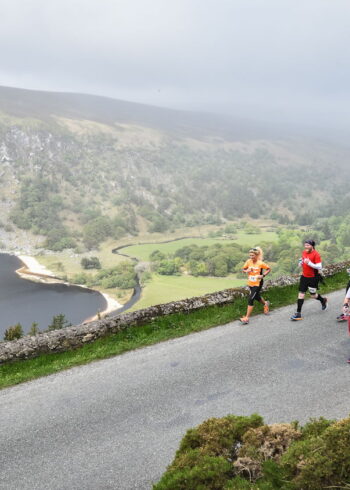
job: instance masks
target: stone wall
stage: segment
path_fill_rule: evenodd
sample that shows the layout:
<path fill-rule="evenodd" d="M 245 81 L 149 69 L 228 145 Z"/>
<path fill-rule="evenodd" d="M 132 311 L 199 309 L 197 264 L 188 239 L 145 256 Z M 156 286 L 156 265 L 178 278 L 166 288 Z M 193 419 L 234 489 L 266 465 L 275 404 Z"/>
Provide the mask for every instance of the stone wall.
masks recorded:
<path fill-rule="evenodd" d="M 41 333 L 36 336 L 27 336 L 15 341 L 5 342 L 0 342 L 0 364 L 13 360 L 33 358 L 45 353 L 61 352 L 77 348 L 87 343 L 110 334 L 119 332 L 133 326 L 146 324 L 158 317 L 180 312 L 190 312 L 214 305 L 221 305 L 232 303 L 237 299 L 248 295 L 248 288 L 233 288 L 214 293 L 150 307 L 132 312 L 104 318 L 104 319 L 45 333 Z M 298 283 L 299 275 L 285 276 L 275 280 L 267 281 L 263 288 L 281 287 Z M 324 271 L 325 277 L 330 276 L 350 267 L 350 261 L 328 266 Z"/>

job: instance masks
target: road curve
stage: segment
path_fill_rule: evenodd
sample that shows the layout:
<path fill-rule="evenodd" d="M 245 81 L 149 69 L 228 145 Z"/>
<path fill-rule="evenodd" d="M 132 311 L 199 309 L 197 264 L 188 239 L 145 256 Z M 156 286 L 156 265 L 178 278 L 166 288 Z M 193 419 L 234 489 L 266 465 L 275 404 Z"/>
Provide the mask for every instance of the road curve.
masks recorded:
<path fill-rule="evenodd" d="M 342 302 L 343 292 L 330 294 L 330 308 L 323 313 L 318 302 L 308 301 L 304 307 L 305 321 L 292 323 L 288 318 L 295 308 L 288 307 L 277 310 L 267 317 L 254 317 L 249 326 L 241 326 L 236 322 L 67 371 L 1 391 L 0 396 L 0 488 L 8 490 L 28 489 L 32 490 L 147 489 L 159 478 L 172 458 L 184 431 L 209 417 L 258 412 L 269 422 L 300 420 L 321 416 L 339 418 L 347 416 L 350 411 L 350 396 L 349 387 L 350 367 L 346 362 L 350 349 L 346 324 L 336 324 L 334 319 Z"/>

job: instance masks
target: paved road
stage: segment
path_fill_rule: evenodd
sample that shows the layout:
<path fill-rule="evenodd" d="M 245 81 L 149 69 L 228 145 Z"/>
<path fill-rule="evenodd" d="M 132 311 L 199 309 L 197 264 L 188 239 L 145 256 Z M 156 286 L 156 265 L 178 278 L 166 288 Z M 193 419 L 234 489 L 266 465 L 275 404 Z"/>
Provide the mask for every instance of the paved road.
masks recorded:
<path fill-rule="evenodd" d="M 331 294 L 329 311 L 321 312 L 319 303 L 310 301 L 305 304 L 305 321 L 293 323 L 288 320 L 294 307 L 287 307 L 274 312 L 268 317 L 255 317 L 250 326 L 241 326 L 236 322 L 209 330 L 47 377 L 0 392 L 0 489 L 28 489 L 32 490 L 147 489 L 158 479 L 172 458 L 186 429 L 199 423 L 208 417 L 258 412 L 269 422 L 298 420 L 305 421 L 309 416 L 344 417 L 350 412 L 350 395 L 349 388 L 350 366 L 345 362 L 350 352 L 350 342 L 347 338 L 346 325 L 333 322 L 344 293 L 339 292 Z"/>

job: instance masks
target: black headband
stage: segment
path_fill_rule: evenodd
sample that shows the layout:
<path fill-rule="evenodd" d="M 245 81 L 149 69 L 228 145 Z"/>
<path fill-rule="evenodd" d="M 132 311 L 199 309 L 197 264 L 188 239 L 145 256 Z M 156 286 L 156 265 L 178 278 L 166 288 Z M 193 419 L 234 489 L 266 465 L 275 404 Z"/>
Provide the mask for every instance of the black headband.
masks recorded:
<path fill-rule="evenodd" d="M 312 246 L 313 247 L 315 247 L 315 241 L 313 240 L 305 240 L 304 243 L 306 243 Z"/>

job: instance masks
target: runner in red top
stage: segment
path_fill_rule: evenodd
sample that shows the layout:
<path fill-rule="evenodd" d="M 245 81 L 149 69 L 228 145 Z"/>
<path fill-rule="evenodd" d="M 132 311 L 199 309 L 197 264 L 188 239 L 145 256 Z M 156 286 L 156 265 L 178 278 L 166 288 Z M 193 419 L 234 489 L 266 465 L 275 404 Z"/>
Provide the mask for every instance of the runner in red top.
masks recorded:
<path fill-rule="evenodd" d="M 320 279 L 320 275 L 319 273 L 322 268 L 321 256 L 315 249 L 315 244 L 314 240 L 306 240 L 304 244 L 304 250 L 302 254 L 302 258 L 299 260 L 299 264 L 302 268 L 302 274 L 300 278 L 299 291 L 297 305 L 297 312 L 290 319 L 294 321 L 302 320 L 301 313 L 306 291 L 309 290 L 311 297 L 321 302 L 322 311 L 327 309 L 327 298 L 323 297 L 317 293 L 318 285 Z"/>

